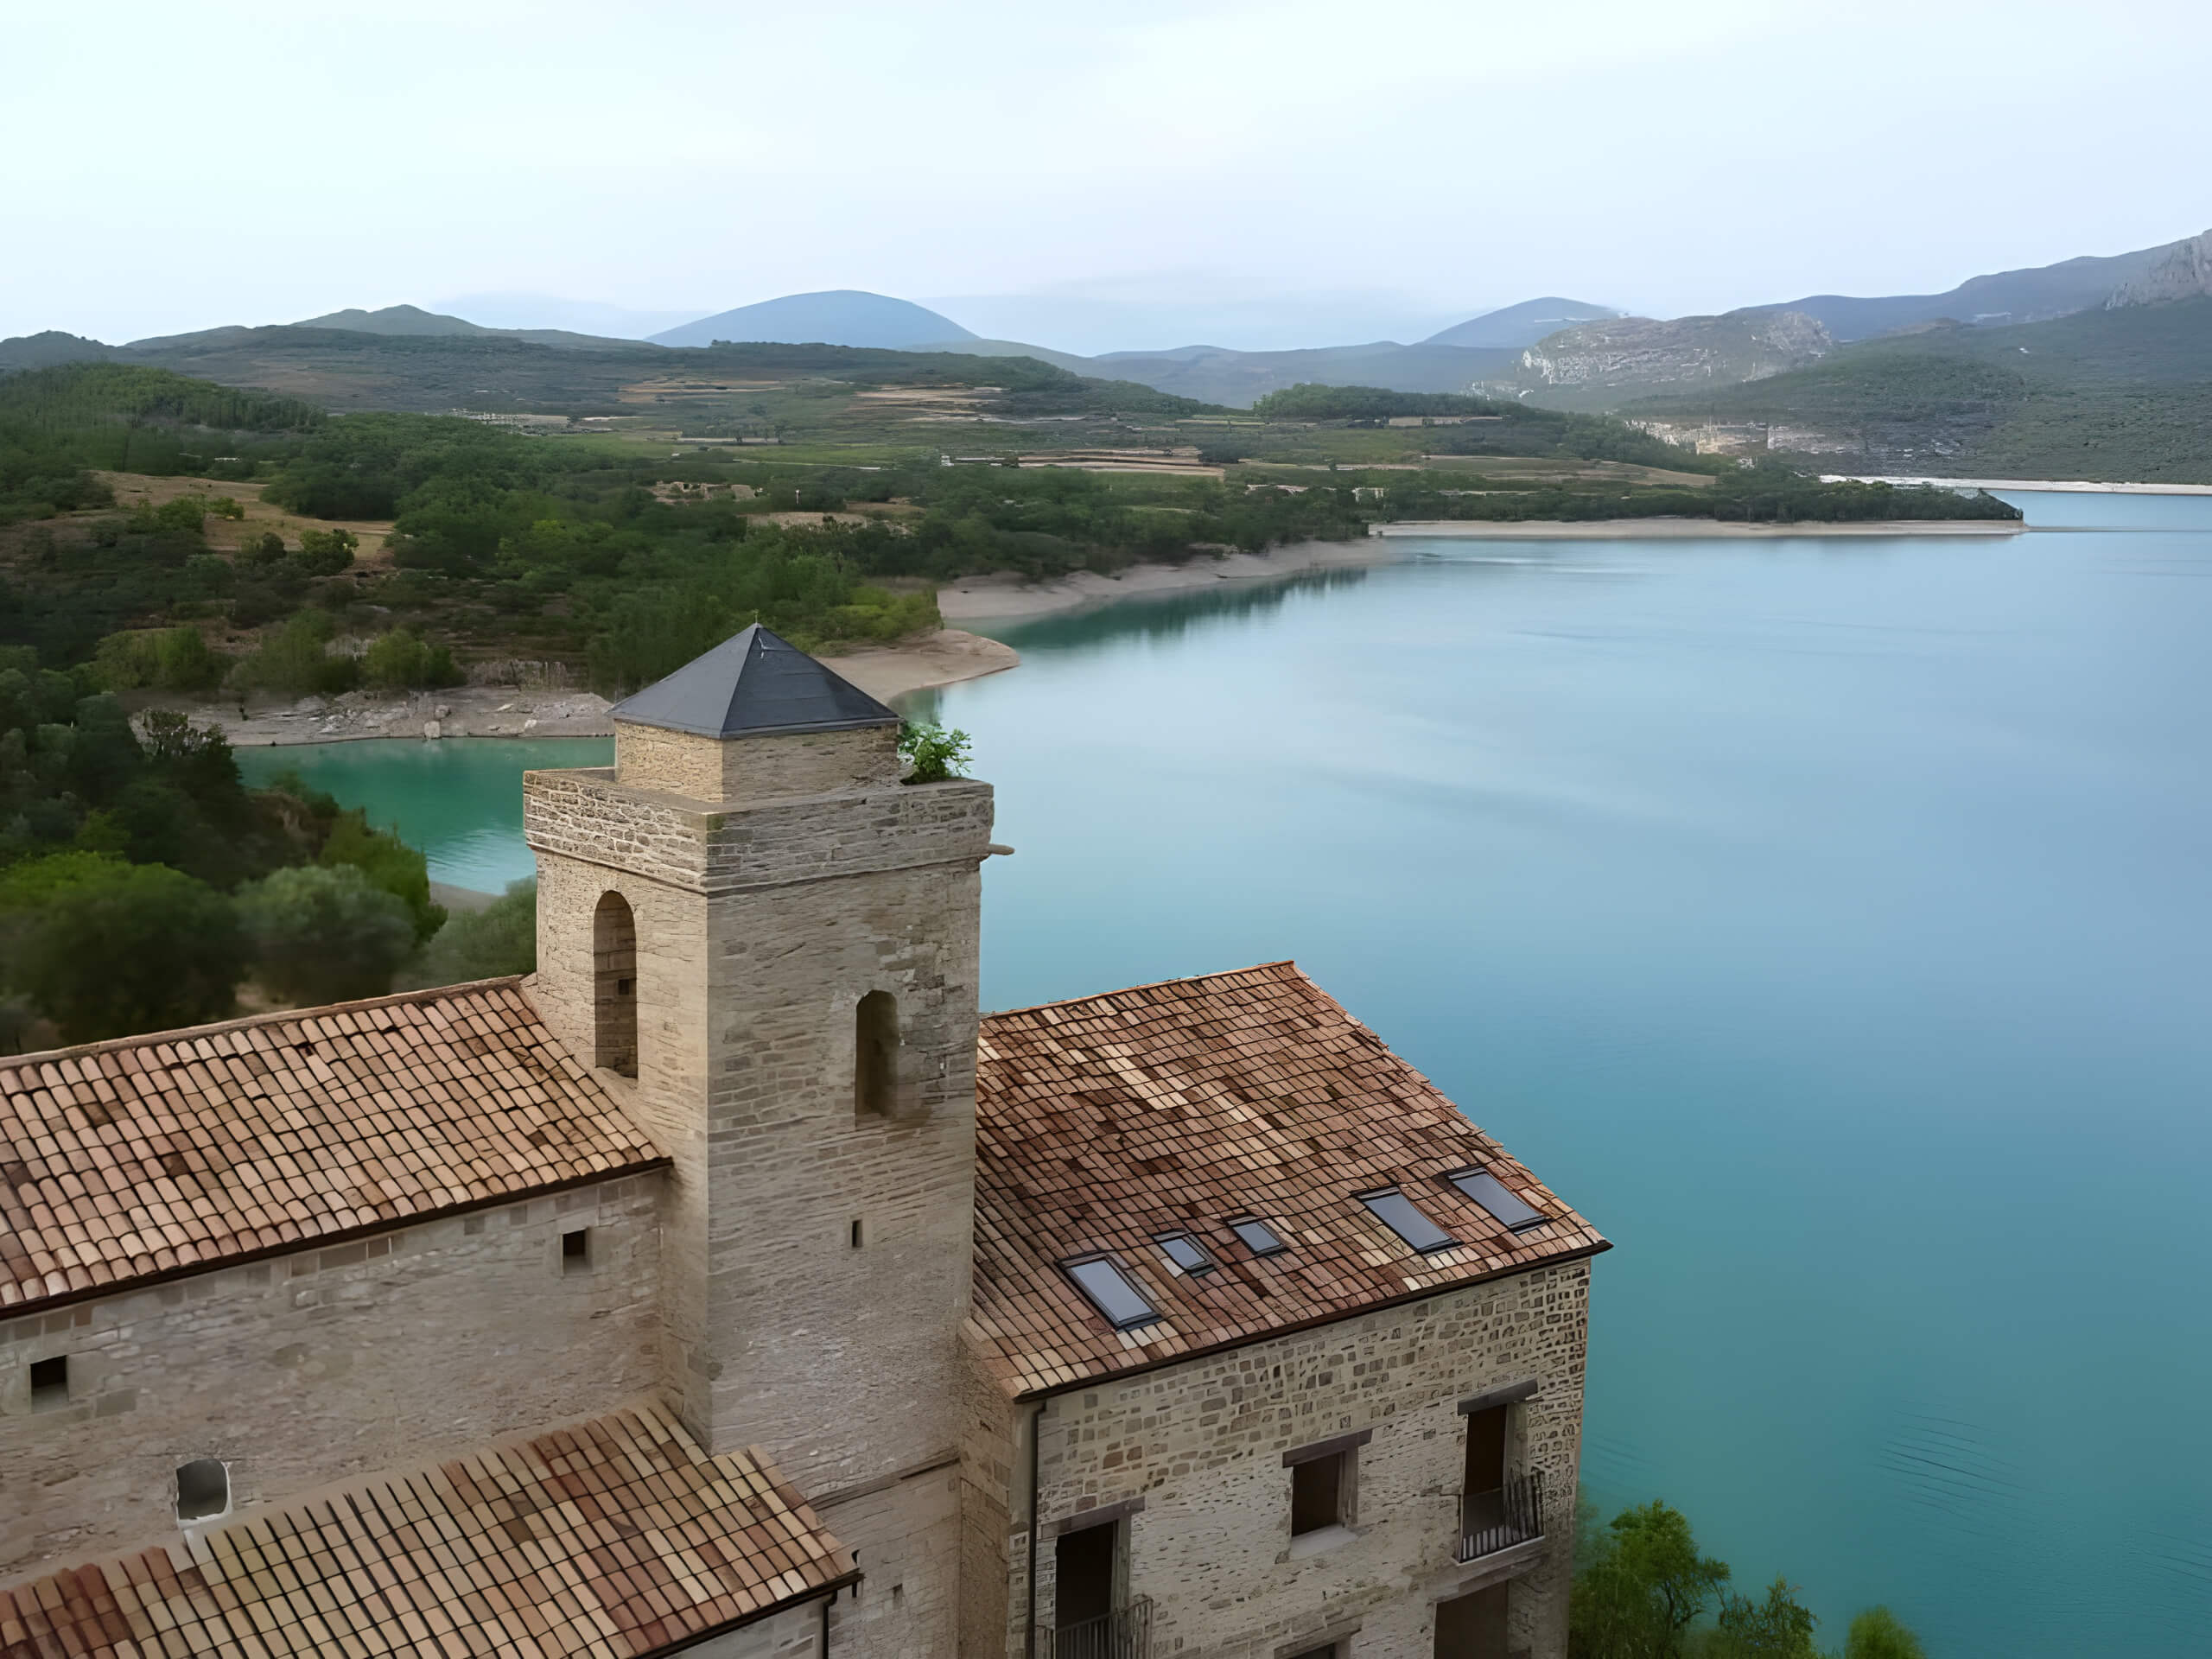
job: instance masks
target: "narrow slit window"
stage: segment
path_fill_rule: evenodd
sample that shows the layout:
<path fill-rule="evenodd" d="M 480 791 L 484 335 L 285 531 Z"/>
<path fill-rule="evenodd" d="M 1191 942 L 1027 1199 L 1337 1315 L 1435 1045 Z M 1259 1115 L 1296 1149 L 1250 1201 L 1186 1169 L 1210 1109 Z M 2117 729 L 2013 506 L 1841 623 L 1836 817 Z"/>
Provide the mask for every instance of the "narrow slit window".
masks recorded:
<path fill-rule="evenodd" d="M 563 1232 L 561 1236 L 562 1256 L 562 1269 L 564 1274 L 588 1272 L 591 1265 L 591 1252 L 590 1229 L 583 1228 Z"/>
<path fill-rule="evenodd" d="M 1547 1221 L 1548 1217 L 1504 1186 L 1495 1175 L 1485 1170 L 1470 1168 L 1451 1173 L 1446 1179 L 1466 1197 L 1508 1228 L 1516 1231 Z"/>
<path fill-rule="evenodd" d="M 861 1218 L 854 1218 L 850 1224 L 850 1248 L 856 1249 L 863 1249 L 863 1224 Z"/>
<path fill-rule="evenodd" d="M 182 1465 L 175 1471 L 177 1519 L 181 1522 L 198 1521 L 223 1515 L 230 1508 L 230 1490 L 226 1467 L 219 1459 L 201 1458 Z"/>
<path fill-rule="evenodd" d="M 1360 1196 L 1360 1202 L 1412 1249 L 1425 1254 L 1453 1248 L 1457 1242 L 1395 1188 Z"/>
<path fill-rule="evenodd" d="M 1285 1251 L 1288 1247 L 1268 1223 L 1255 1217 L 1230 1221 L 1228 1224 L 1239 1240 L 1255 1255 L 1265 1256 Z"/>
<path fill-rule="evenodd" d="M 1116 1263 L 1103 1257 L 1065 1265 L 1065 1271 L 1104 1317 L 1118 1329 L 1128 1329 L 1158 1321 L 1161 1317 L 1132 1278 Z"/>
<path fill-rule="evenodd" d="M 891 1116 L 896 1104 L 899 1037 L 896 1000 L 889 992 L 871 991 L 860 999 L 855 1010 L 855 1096 L 858 1114 Z"/>
<path fill-rule="evenodd" d="M 638 1012 L 635 922 L 630 905 L 619 893 L 607 892 L 599 901 L 594 916 L 594 1063 L 598 1066 L 632 1078 L 638 1075 Z"/>
<path fill-rule="evenodd" d="M 1213 1270 L 1217 1263 L 1196 1239 L 1188 1234 L 1179 1233 L 1162 1236 L 1156 1241 L 1162 1252 L 1173 1265 L 1186 1274 L 1204 1274 Z"/>
<path fill-rule="evenodd" d="M 69 1400 L 68 1363 L 67 1357 L 54 1357 L 34 1362 L 29 1368 L 30 1395 L 33 1411 L 44 1410 L 67 1405 Z"/>

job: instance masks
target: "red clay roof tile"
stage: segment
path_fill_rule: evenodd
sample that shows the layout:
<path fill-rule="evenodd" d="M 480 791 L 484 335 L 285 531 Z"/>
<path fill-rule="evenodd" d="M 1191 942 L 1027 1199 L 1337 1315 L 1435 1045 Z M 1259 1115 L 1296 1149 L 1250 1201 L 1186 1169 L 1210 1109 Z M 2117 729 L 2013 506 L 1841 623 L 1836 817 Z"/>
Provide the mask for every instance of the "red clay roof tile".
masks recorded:
<path fill-rule="evenodd" d="M 343 1007 L 254 1018 L 191 1033 L 123 1039 L 65 1053 L 0 1060 L 0 1315 L 72 1294 L 112 1290 L 181 1268 L 204 1267 L 471 1204 L 495 1202 L 574 1180 L 651 1168 L 665 1160 L 543 1027 L 512 979 L 385 998 Z M 516 1102 L 513 1078 L 531 1074 L 528 1107 Z"/>
<path fill-rule="evenodd" d="M 1288 962 L 987 1016 L 979 1046 L 975 1290 L 969 1335 L 1005 1389 L 1018 1395 L 1052 1389 L 1351 1314 L 1368 1307 L 1607 1247 L 1593 1229 Z M 1063 1262 L 1104 1252 L 1129 1271 L 1162 1320 L 1118 1332 L 1060 1270 Z M 1432 1255 L 1414 1253 L 1354 1196 L 1398 1185 L 1460 1245 Z M 1487 1168 L 1548 1218 L 1516 1236 L 1441 1178 L 1473 1164 Z M 1219 1266 L 1195 1277 L 1173 1272 L 1154 1241 L 1170 1230 L 1192 1233 Z M 1291 1247 L 1285 1253 L 1255 1257 L 1225 1225 L 1246 1216 L 1265 1219 Z"/>

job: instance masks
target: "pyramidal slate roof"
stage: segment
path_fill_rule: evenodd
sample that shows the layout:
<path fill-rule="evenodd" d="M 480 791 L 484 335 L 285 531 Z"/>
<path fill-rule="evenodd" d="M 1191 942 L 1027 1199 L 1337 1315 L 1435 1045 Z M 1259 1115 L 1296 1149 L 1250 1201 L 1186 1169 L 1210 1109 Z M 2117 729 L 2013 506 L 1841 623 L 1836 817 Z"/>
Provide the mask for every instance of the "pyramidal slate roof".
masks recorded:
<path fill-rule="evenodd" d="M 613 708 L 612 719 L 715 738 L 838 731 L 899 723 L 899 715 L 757 623 Z"/>

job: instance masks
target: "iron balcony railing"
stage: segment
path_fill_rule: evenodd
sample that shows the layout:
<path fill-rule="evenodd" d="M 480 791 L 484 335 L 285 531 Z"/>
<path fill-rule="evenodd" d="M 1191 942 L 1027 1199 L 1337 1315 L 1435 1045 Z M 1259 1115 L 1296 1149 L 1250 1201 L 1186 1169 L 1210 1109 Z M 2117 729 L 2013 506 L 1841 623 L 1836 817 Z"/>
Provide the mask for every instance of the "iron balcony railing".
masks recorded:
<path fill-rule="evenodd" d="M 1041 1631 L 1046 1640 L 1040 1644 L 1040 1659 L 1148 1659 L 1152 1606 L 1149 1598 L 1138 1597 L 1121 1609 L 1099 1618 Z"/>
<path fill-rule="evenodd" d="M 1541 1471 L 1509 1478 L 1501 1488 L 1463 1496 L 1459 1560 L 1465 1563 L 1543 1536 L 1543 1497 Z"/>

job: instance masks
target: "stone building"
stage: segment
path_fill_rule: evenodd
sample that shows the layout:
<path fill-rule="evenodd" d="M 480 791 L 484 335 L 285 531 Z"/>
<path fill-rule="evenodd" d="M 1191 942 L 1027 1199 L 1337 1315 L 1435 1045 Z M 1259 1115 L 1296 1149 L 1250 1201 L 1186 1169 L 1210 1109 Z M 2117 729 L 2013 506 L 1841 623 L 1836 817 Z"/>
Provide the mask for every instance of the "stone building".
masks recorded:
<path fill-rule="evenodd" d="M 525 825 L 541 872 L 537 973 L 0 1061 L 0 1656 L 853 1656 L 855 1659 L 1414 1659 L 1563 1655 L 1593 1230 L 1287 962 L 978 1018 L 979 870 L 995 852 L 987 784 L 902 784 L 893 714 L 757 627 L 618 707 L 614 766 L 527 775 Z"/>

